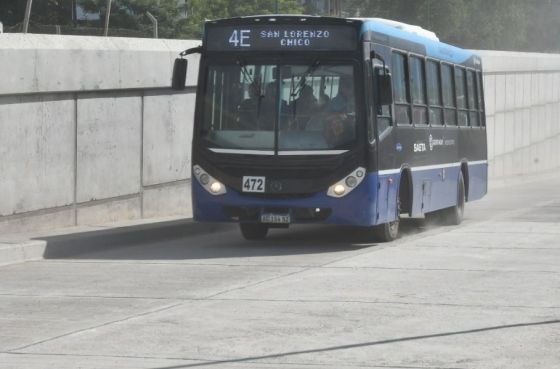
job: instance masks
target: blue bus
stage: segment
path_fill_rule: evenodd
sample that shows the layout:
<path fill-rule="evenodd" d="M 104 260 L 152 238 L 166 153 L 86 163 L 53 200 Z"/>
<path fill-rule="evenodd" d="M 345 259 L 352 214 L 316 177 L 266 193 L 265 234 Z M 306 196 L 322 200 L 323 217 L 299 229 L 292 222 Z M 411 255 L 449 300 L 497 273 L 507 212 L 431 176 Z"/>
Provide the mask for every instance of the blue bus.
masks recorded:
<path fill-rule="evenodd" d="M 206 21 L 202 46 L 184 51 L 181 56 L 200 52 L 200 59 L 192 150 L 192 197 L 194 220 L 205 222 L 238 222 L 245 239 L 263 239 L 270 228 L 284 228 L 297 223 L 318 223 L 369 227 L 377 241 L 391 241 L 397 237 L 400 216 L 435 218 L 449 224 L 459 224 L 463 217 L 465 202 L 479 199 L 487 193 L 487 152 L 481 58 L 471 52 L 440 42 L 435 34 L 421 28 L 383 19 L 346 19 L 326 17 L 269 15 Z M 177 59 L 173 79 L 174 88 L 183 89 L 187 59 Z"/>

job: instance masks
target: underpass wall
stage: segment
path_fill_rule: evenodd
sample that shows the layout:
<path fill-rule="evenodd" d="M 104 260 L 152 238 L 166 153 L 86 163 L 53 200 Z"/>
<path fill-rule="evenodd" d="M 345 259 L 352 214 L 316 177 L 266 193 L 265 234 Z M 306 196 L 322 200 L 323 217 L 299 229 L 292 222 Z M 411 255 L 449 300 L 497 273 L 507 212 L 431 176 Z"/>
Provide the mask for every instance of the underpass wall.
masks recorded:
<path fill-rule="evenodd" d="M 177 93 L 169 89 L 173 62 L 179 51 L 199 44 L 195 41 L 189 41 L 18 34 L 1 34 L 0 40 L 0 234 L 86 224 L 93 224 L 158 216 L 189 215 L 191 211 L 190 196 L 190 150 L 198 56 L 189 57 L 190 65 L 186 91 Z"/>
<path fill-rule="evenodd" d="M 190 149 L 198 55 L 189 56 L 189 72 L 186 91 L 178 93 L 168 89 L 173 61 L 179 51 L 198 45 L 198 41 L 86 37 L 76 36 L 1 34 L 0 43 L 0 234 L 14 232 L 166 216 L 190 216 Z M 560 167 L 560 95 L 560 56 L 556 55 L 478 51 L 484 62 L 490 174 L 494 178 L 542 172 Z"/>
<path fill-rule="evenodd" d="M 489 172 L 491 178 L 499 178 L 549 172 L 560 167 L 560 55 L 552 54 L 524 53 L 495 51 L 476 51 L 483 59 L 488 142 Z"/>

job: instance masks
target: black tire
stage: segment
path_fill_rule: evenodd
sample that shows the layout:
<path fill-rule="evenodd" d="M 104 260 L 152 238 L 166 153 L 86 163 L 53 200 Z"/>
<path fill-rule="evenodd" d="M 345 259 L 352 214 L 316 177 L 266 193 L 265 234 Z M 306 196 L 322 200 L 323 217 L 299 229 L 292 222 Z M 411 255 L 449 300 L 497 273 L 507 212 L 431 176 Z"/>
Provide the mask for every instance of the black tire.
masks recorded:
<path fill-rule="evenodd" d="M 398 237 L 398 232 L 400 221 L 400 219 L 395 220 L 395 221 L 374 226 L 373 231 L 374 236 L 377 241 L 382 242 L 390 242 L 394 240 Z"/>
<path fill-rule="evenodd" d="M 239 223 L 240 229 L 243 236 L 246 240 L 261 240 L 267 237 L 268 230 L 270 228 L 266 225 L 258 223 Z"/>
<path fill-rule="evenodd" d="M 377 225 L 373 227 L 373 234 L 376 240 L 380 242 L 390 242 L 395 240 L 398 236 L 399 227 L 400 223 L 400 213 L 401 207 L 400 198 L 397 194 L 397 216 L 395 221 L 387 223 Z"/>
<path fill-rule="evenodd" d="M 455 206 L 442 210 L 443 219 L 444 223 L 448 225 L 457 225 L 461 224 L 464 215 L 465 199 L 465 187 L 464 180 L 462 172 L 460 172 L 458 182 L 457 202 Z"/>

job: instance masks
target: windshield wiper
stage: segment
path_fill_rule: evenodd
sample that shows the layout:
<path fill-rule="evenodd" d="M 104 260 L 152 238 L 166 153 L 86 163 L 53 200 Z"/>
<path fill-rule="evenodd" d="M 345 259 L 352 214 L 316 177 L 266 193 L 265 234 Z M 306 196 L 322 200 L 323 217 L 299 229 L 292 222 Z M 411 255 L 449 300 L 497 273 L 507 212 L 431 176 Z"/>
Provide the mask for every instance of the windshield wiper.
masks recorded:
<path fill-rule="evenodd" d="M 306 82 L 306 77 L 307 77 L 315 71 L 320 64 L 318 59 L 311 64 L 307 70 L 302 76 L 298 84 L 293 87 L 291 93 L 289 94 L 293 97 L 300 93 L 302 89 Z"/>
<path fill-rule="evenodd" d="M 297 85 L 295 85 L 290 93 L 290 97 L 294 98 L 294 107 L 292 111 L 294 118 L 296 114 L 296 105 L 297 105 L 295 97 L 296 96 L 300 94 L 302 90 L 306 83 L 306 78 L 311 74 L 319 67 L 320 63 L 318 59 L 316 59 L 309 67 L 306 71 L 302 76 Z"/>
<path fill-rule="evenodd" d="M 253 78 L 250 74 L 246 67 L 246 62 L 240 58 L 238 58 L 236 62 L 239 65 L 244 78 L 245 79 L 249 82 L 249 88 L 258 88 L 257 113 L 256 111 L 257 117 L 261 116 L 260 115 L 260 113 L 261 101 L 263 97 L 262 91 L 262 87 L 260 84 L 257 86 Z"/>
<path fill-rule="evenodd" d="M 244 77 L 245 78 L 252 84 L 254 81 L 247 69 L 246 66 L 246 62 L 242 60 L 240 58 L 236 60 L 237 65 L 239 65 L 241 69 L 241 71 Z"/>

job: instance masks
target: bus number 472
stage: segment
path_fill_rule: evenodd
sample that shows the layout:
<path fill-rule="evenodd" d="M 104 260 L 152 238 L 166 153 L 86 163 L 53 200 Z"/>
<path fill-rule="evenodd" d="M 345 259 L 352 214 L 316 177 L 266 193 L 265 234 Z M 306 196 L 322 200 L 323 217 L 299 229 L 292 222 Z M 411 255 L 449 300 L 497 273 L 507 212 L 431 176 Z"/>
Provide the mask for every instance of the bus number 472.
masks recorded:
<path fill-rule="evenodd" d="M 243 192 L 257 192 L 264 193 L 265 191 L 265 177 L 244 176 L 242 182 L 242 188 Z"/>

